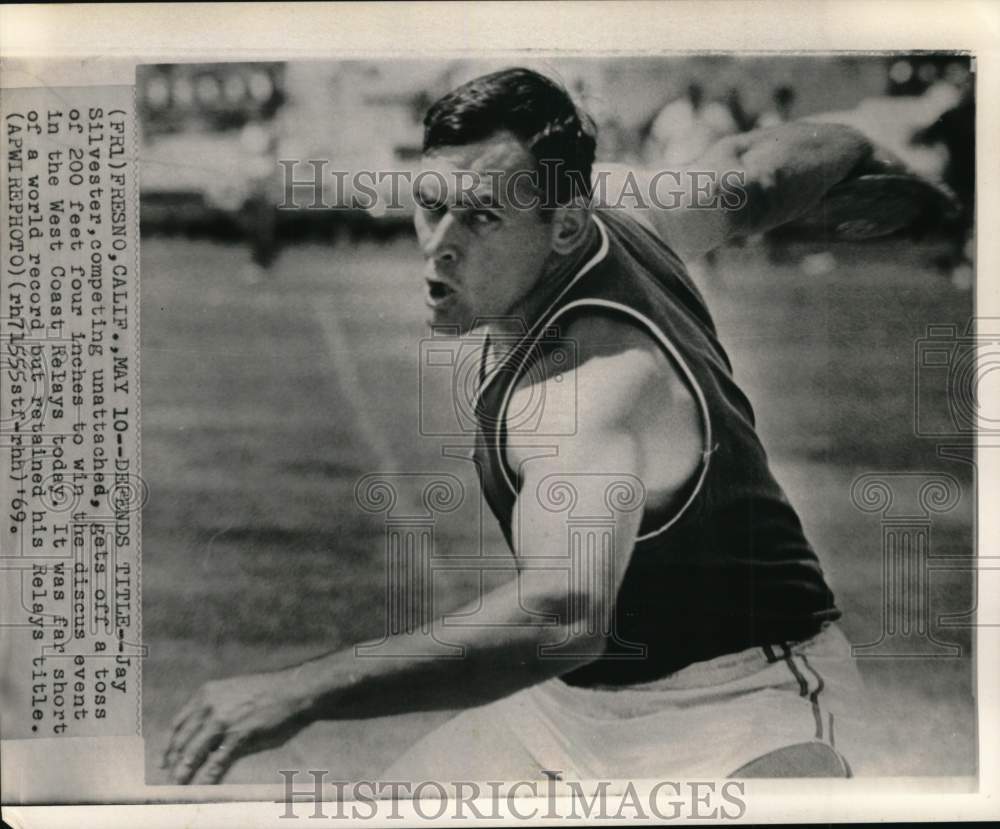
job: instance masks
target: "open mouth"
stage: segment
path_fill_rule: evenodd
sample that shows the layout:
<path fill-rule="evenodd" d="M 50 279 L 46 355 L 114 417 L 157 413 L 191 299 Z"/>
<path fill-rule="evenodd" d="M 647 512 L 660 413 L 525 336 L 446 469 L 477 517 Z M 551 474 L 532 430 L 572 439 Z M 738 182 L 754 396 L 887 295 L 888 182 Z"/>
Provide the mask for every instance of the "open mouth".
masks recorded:
<path fill-rule="evenodd" d="M 427 289 L 426 295 L 428 305 L 436 308 L 448 303 L 456 296 L 456 290 L 446 283 L 435 279 L 426 279 Z"/>

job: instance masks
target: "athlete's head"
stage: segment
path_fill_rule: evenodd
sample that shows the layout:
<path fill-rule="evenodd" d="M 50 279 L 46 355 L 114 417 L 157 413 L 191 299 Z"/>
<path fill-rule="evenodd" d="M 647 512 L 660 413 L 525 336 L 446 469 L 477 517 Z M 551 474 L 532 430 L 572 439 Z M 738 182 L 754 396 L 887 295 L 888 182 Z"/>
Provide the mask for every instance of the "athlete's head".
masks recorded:
<path fill-rule="evenodd" d="M 424 120 L 423 166 L 415 181 L 417 204 L 415 223 L 421 249 L 427 261 L 427 304 L 432 310 L 432 323 L 457 325 L 466 331 L 477 318 L 502 316 L 513 313 L 553 265 L 576 250 L 585 235 L 595 141 L 592 128 L 562 87 L 537 72 L 515 68 L 480 77 L 449 93 L 431 106 Z"/>

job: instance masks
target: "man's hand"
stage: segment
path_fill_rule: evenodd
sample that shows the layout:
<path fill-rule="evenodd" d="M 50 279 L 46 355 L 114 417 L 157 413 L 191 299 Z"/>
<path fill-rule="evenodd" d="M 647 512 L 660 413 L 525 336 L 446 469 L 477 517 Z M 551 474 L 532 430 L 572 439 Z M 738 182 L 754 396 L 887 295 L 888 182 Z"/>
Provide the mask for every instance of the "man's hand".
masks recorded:
<path fill-rule="evenodd" d="M 278 672 L 235 677 L 209 682 L 202 686 L 173 721 L 171 738 L 160 765 L 168 770 L 173 782 L 207 784 L 219 782 L 234 762 L 242 756 L 282 744 L 310 722 L 304 715 L 304 707 L 297 699 L 289 673 Z"/>

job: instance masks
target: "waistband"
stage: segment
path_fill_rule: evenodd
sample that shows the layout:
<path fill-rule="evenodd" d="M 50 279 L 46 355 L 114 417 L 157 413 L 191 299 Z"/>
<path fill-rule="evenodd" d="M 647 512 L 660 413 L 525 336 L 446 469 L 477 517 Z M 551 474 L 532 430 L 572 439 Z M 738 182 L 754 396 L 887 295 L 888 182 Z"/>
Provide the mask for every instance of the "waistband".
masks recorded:
<path fill-rule="evenodd" d="M 721 683 L 733 681 L 749 676 L 784 658 L 784 651 L 786 647 L 792 652 L 812 651 L 817 649 L 843 651 L 846 657 L 850 652 L 850 646 L 839 627 L 831 621 L 823 621 L 815 634 L 798 639 L 750 647 L 740 651 L 689 664 L 677 671 L 655 680 L 624 685 L 598 684 L 583 686 L 570 685 L 558 679 L 552 683 L 553 693 L 559 693 L 561 688 L 572 694 L 613 694 L 627 692 L 653 692 L 667 690 L 683 690 L 713 686 Z"/>

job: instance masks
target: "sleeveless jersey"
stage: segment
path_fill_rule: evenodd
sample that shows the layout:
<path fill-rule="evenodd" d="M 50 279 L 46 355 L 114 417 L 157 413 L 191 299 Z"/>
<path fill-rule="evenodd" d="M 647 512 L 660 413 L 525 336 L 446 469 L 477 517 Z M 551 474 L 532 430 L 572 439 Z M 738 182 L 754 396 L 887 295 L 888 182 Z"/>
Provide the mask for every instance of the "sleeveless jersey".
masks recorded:
<path fill-rule="evenodd" d="M 698 471 L 668 511 L 645 510 L 637 541 L 613 607 L 613 632 L 604 656 L 561 677 L 573 686 L 626 685 L 658 679 L 690 664 L 751 647 L 807 639 L 840 615 L 815 553 L 805 537 L 800 521 L 769 469 L 766 454 L 757 435 L 752 407 L 733 379 L 731 364 L 719 341 L 707 307 L 679 258 L 660 238 L 627 215 L 608 210 L 595 212 L 599 240 L 592 255 L 572 277 L 552 288 L 553 300 L 483 385 L 476 406 L 479 430 L 475 457 L 484 494 L 510 545 L 513 512 L 521 482 L 506 461 L 507 409 L 515 383 L 561 341 L 560 337 L 576 314 L 606 314 L 638 327 L 661 347 L 699 405 L 704 446 Z M 664 436 L 663 453 L 670 452 L 669 438 Z"/>

